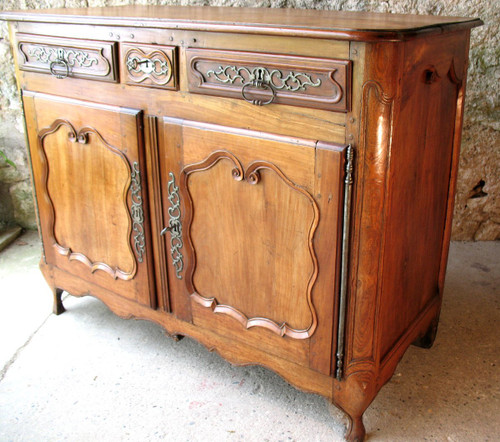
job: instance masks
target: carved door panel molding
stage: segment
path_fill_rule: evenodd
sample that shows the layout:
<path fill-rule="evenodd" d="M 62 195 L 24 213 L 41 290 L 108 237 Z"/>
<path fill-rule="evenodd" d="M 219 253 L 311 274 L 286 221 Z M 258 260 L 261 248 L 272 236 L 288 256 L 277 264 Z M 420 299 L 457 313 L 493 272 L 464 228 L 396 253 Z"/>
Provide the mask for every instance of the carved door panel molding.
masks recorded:
<path fill-rule="evenodd" d="M 140 111 L 114 108 L 35 94 L 24 93 L 25 107 L 33 112 L 37 128 L 30 128 L 30 146 L 39 196 L 39 211 L 43 212 L 41 228 L 47 263 L 76 274 L 98 284 L 114 288 L 122 294 L 144 304 L 151 305 L 153 300 L 147 281 L 149 263 L 147 245 L 146 211 L 141 158 L 142 136 L 139 123 L 142 116 Z M 113 120 L 127 130 L 124 138 L 116 133 L 112 125 L 104 125 Z"/>
<path fill-rule="evenodd" d="M 312 289 L 317 278 L 318 262 L 313 243 L 313 239 L 319 220 L 318 206 L 310 194 L 287 178 L 277 166 L 265 161 L 253 161 L 245 170 L 239 159 L 228 151 L 215 151 L 202 162 L 185 166 L 181 174 L 181 188 L 186 196 L 185 205 L 186 209 L 185 220 L 187 244 L 191 249 L 189 263 L 186 272 L 186 284 L 194 301 L 219 313 L 228 315 L 240 322 L 245 328 L 258 327 L 266 328 L 281 336 L 285 335 L 297 339 L 305 339 L 313 334 L 317 326 L 317 314 L 311 298 Z M 212 198 L 205 196 L 201 199 L 196 184 L 190 186 L 196 174 L 209 173 L 216 167 L 223 167 L 219 174 L 214 173 L 213 180 L 221 179 L 218 175 L 225 173 L 231 176 L 237 186 L 246 188 L 233 196 L 212 193 Z M 262 266 L 271 267 L 275 258 L 275 269 L 269 271 L 273 284 L 274 293 L 267 293 L 260 303 L 255 299 L 251 304 L 237 296 L 228 296 L 225 292 L 234 282 L 248 278 L 253 281 L 245 281 L 250 291 L 240 295 L 244 297 L 254 297 L 263 281 L 258 280 L 264 276 Z M 204 216 L 210 216 L 210 210 L 223 212 L 226 204 L 230 205 L 232 218 L 228 220 L 220 220 L 221 236 L 215 241 L 220 243 L 220 248 L 212 247 L 204 248 L 203 228 L 199 225 L 204 223 Z M 248 195 L 255 192 L 251 186 L 263 186 L 286 187 L 277 191 L 279 195 L 287 194 L 286 203 L 299 208 L 308 214 L 304 219 L 279 218 L 284 207 L 279 207 L 278 195 L 270 195 L 265 202 L 262 196 L 270 191 L 263 190 L 256 200 Z M 304 262 L 304 268 L 294 268 L 295 278 L 289 275 L 282 282 L 279 274 L 285 268 L 276 268 L 276 255 L 285 251 L 301 255 L 300 263 Z M 227 259 L 228 249 L 233 245 L 230 253 L 242 254 L 248 253 L 252 262 L 248 267 L 230 266 Z M 226 270 L 214 285 L 208 284 L 209 276 L 216 269 L 211 264 L 220 265 L 220 260 L 227 264 Z M 297 314 L 294 309 L 301 310 L 300 318 L 295 318 L 296 325 L 292 326 L 288 318 Z M 298 238 L 292 238 L 289 232 L 303 227 Z M 293 287 L 300 282 L 302 286 L 292 296 Z M 202 213 L 195 217 L 195 206 Z M 249 249 L 253 240 L 256 244 L 255 249 Z M 299 252 L 294 246 L 305 249 Z M 218 186 L 218 182 L 212 181 L 214 187 Z M 244 244 L 235 242 L 235 237 Z M 228 183 L 224 182 L 219 191 Z M 229 193 L 233 190 L 227 187 Z M 266 250 L 264 244 L 271 250 Z M 233 204 L 238 201 L 242 204 Z M 268 214 L 272 211 L 274 216 Z"/>
<path fill-rule="evenodd" d="M 115 161 L 108 159 L 106 166 L 113 164 L 115 168 L 121 169 L 123 187 L 115 189 L 100 189 L 100 193 L 106 190 L 110 193 L 114 191 L 115 195 L 107 195 L 113 198 L 122 199 L 122 216 L 128 217 L 128 195 L 131 188 L 131 167 L 123 153 L 117 148 L 106 143 L 102 135 L 94 129 L 87 127 L 76 130 L 68 120 L 59 119 L 54 121 L 50 127 L 42 129 L 38 134 L 40 154 L 46 166 L 42 180 L 42 187 L 44 195 L 49 203 L 52 216 L 49 217 L 49 232 L 54 238 L 53 245 L 57 252 L 71 260 L 77 260 L 89 267 L 92 273 L 98 270 L 104 271 L 115 279 L 129 280 L 133 278 L 137 271 L 137 261 L 142 260 L 143 249 L 137 247 L 137 260 L 132 258 L 131 253 L 126 262 L 111 264 L 97 260 L 98 258 L 90 256 L 89 252 L 83 252 L 84 244 L 80 243 L 74 251 L 70 245 L 71 239 L 66 237 L 68 233 L 61 230 L 68 225 L 67 215 L 72 217 L 72 224 L 77 223 L 76 230 L 83 229 L 78 224 L 87 222 L 73 213 L 63 212 L 58 208 L 65 203 L 64 196 L 57 192 L 55 188 L 58 182 L 52 184 L 49 162 L 47 156 L 49 151 L 60 156 L 68 154 L 59 137 L 59 131 L 63 132 L 62 137 L 67 136 L 69 142 L 67 146 L 69 150 L 73 144 L 73 149 L 98 150 L 102 147 L 118 157 L 122 161 Z M 131 222 L 126 228 L 119 232 L 122 245 L 132 251 L 132 247 L 128 239 L 131 235 Z M 143 211 L 142 204 L 135 204 L 134 213 Z M 58 215 L 56 219 L 56 206 L 58 210 Z M 138 239 L 137 245 L 143 242 Z M 59 220 L 63 218 L 66 222 Z"/>

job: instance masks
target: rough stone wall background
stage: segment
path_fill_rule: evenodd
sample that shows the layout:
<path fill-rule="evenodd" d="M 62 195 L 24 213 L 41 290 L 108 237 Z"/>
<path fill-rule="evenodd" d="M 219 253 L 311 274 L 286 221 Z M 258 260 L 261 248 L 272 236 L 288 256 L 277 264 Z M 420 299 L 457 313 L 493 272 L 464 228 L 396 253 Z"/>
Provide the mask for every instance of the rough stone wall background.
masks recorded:
<path fill-rule="evenodd" d="M 479 17 L 483 19 L 485 26 L 472 30 L 469 72 L 461 157 L 452 237 L 456 240 L 500 240 L 500 10 L 499 1 L 469 0 L 390 0 L 386 1 L 362 0 L 199 0 L 192 1 L 135 0 L 2 0 L 0 10 L 25 9 L 38 9 L 52 7 L 90 7 L 135 4 L 166 4 L 325 9 Z M 0 147 L 16 165 L 17 169 L 7 166 L 0 158 L 0 223 L 15 222 L 26 228 L 34 228 L 36 223 L 32 201 L 26 155 L 20 102 L 16 88 L 6 23 L 1 23 L 0 28 L 0 118 Z"/>

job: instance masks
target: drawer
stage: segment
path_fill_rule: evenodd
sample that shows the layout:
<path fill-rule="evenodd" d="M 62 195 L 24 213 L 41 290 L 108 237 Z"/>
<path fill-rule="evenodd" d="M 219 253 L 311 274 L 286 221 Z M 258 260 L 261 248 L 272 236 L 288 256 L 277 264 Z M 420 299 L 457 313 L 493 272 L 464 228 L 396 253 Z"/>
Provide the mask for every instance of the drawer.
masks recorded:
<path fill-rule="evenodd" d="M 120 65 L 122 82 L 127 84 L 166 89 L 173 90 L 177 90 L 177 74 L 176 47 L 170 46 L 149 45 L 145 44 L 138 45 L 122 44 L 120 50 Z"/>
<path fill-rule="evenodd" d="M 345 112 L 349 111 L 351 90 L 351 61 L 343 60 L 274 54 L 189 48 L 186 49 L 189 91 L 196 93 L 243 99 L 257 105 L 276 103 Z"/>
<path fill-rule="evenodd" d="M 59 78 L 73 77 L 112 82 L 118 82 L 116 66 L 116 43 L 42 36 L 18 33 L 17 38 L 17 43 L 19 66 L 21 70 L 51 74 Z"/>

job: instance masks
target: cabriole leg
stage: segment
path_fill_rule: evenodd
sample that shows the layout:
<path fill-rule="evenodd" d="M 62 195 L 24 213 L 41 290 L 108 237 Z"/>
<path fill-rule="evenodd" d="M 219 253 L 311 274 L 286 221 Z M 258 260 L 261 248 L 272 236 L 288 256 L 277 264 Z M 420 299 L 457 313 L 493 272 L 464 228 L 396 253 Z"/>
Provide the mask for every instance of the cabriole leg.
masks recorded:
<path fill-rule="evenodd" d="M 62 295 L 63 291 L 62 289 L 54 288 L 53 291 L 53 312 L 55 315 L 59 315 L 66 311 L 65 310 L 65 309 L 62 302 Z"/>
<path fill-rule="evenodd" d="M 347 442 L 363 442 L 366 434 L 364 425 L 362 420 L 362 416 L 352 416 L 348 415 L 349 423 L 345 437 Z"/>

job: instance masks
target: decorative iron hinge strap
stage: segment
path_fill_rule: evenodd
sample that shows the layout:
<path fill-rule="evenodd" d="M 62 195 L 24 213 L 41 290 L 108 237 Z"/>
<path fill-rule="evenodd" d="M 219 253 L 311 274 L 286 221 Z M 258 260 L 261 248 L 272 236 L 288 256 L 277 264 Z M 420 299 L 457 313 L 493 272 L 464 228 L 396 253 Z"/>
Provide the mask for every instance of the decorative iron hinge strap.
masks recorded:
<path fill-rule="evenodd" d="M 169 174 L 169 180 L 167 184 L 168 198 L 171 206 L 168 208 L 169 220 L 169 225 L 161 231 L 161 236 L 169 232 L 171 236 L 170 241 L 171 248 L 170 251 L 172 259 L 172 264 L 175 270 L 177 279 L 182 279 L 181 273 L 184 267 L 183 256 L 180 250 L 183 248 L 182 233 L 182 225 L 180 220 L 181 216 L 180 203 L 179 189 L 175 182 L 175 176 L 171 171 Z"/>
<path fill-rule="evenodd" d="M 131 179 L 131 216 L 133 224 L 134 240 L 134 246 L 139 264 L 143 262 L 143 256 L 145 252 L 144 220 L 143 201 L 141 194 L 142 187 L 141 186 L 141 178 L 138 161 L 132 164 Z"/>
<path fill-rule="evenodd" d="M 350 216 L 351 212 L 351 199 L 353 179 L 353 160 L 354 154 L 352 146 L 350 145 L 347 148 L 346 159 L 344 197 L 343 218 L 342 244 L 341 265 L 340 297 L 339 312 L 337 350 L 336 378 L 340 381 L 343 375 L 344 352 L 345 334 L 346 309 L 347 305 L 347 287 L 349 244 Z"/>

